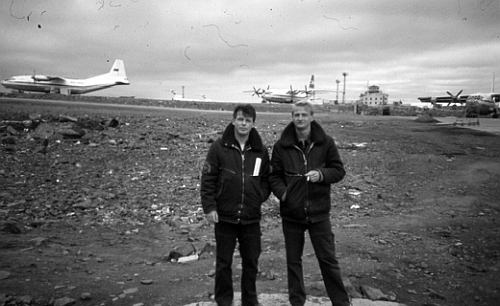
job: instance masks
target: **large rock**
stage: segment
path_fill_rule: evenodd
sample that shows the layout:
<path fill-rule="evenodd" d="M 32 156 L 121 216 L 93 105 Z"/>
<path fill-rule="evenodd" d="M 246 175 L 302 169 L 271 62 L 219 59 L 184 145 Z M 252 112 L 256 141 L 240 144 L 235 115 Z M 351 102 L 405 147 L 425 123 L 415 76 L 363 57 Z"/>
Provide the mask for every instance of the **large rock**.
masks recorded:
<path fill-rule="evenodd" d="M 64 298 L 59 298 L 54 301 L 53 305 L 56 306 L 67 306 L 74 305 L 76 302 L 76 300 L 68 297 L 62 297 Z"/>
<path fill-rule="evenodd" d="M 177 247 L 169 253 L 169 255 L 167 259 L 169 261 L 173 260 L 177 261 L 179 258 L 191 255 L 192 254 L 196 253 L 196 249 L 193 244 L 189 243 Z"/>
<path fill-rule="evenodd" d="M 380 300 L 387 301 L 390 299 L 379 289 L 368 286 L 360 286 L 361 290 L 364 296 L 372 300 Z"/>
<path fill-rule="evenodd" d="M 86 134 L 86 133 L 82 128 L 77 125 L 73 123 L 58 124 L 42 123 L 37 127 L 33 133 L 32 137 L 35 139 L 46 139 L 53 138 L 57 134 L 61 135 L 65 138 L 80 138 Z"/>
<path fill-rule="evenodd" d="M 51 137 L 55 132 L 56 129 L 53 124 L 43 123 L 39 125 L 38 126 L 33 133 L 32 136 L 35 139 L 47 139 Z"/>
<path fill-rule="evenodd" d="M 81 128 L 75 124 L 67 124 L 58 129 L 57 132 L 58 133 L 64 136 L 64 138 L 80 138 L 86 134 L 86 132 Z"/>

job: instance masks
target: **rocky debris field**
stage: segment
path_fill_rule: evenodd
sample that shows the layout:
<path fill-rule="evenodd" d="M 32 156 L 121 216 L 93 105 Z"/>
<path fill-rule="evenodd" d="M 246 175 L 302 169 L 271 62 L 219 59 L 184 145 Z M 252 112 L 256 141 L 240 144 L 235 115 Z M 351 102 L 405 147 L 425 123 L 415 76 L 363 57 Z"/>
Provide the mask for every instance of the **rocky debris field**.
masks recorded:
<path fill-rule="evenodd" d="M 200 171 L 209 147 L 230 121 L 231 113 L 142 110 L 136 114 L 117 111 L 100 113 L 82 108 L 47 109 L 29 108 L 2 101 L 0 110 L 0 305 L 179 305 L 211 301 L 213 292 L 214 254 L 213 228 L 204 220 L 199 197 Z M 321 112 L 315 117 L 336 140 L 348 173 L 342 182 L 332 187 L 333 206 L 332 218 L 343 275 L 352 297 L 413 305 L 500 305 L 500 240 L 499 203 L 500 140 L 498 136 L 457 127 L 442 127 L 410 118 L 367 117 Z M 286 263 L 277 201 L 272 195 L 262 207 L 263 252 L 260 260 L 259 293 L 286 294 Z M 290 118 L 289 114 L 258 114 L 257 128 L 270 150 Z M 311 245 L 307 243 L 304 258 L 305 277 L 308 293 L 319 298 L 326 296 L 321 277 Z M 238 290 L 241 267 L 237 251 L 234 264 L 235 286 Z"/>

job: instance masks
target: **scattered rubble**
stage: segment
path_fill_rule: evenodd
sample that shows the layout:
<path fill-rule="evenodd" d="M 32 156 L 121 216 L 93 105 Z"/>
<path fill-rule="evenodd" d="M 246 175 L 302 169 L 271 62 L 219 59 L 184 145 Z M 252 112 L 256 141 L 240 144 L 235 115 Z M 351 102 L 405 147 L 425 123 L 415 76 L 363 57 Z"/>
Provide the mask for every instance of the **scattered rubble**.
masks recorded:
<path fill-rule="evenodd" d="M 258 295 L 259 302 L 261 305 L 272 306 L 276 306 L 289 305 L 288 296 L 287 294 L 267 294 L 263 293 Z M 401 304 L 396 302 L 376 300 L 365 299 L 359 298 L 353 298 L 351 302 L 352 306 L 406 306 L 405 304 Z M 306 301 L 305 306 L 316 306 L 331 305 L 331 301 L 327 297 L 321 296 L 308 296 Z M 185 305 L 186 306 L 214 306 L 218 305 L 214 302 L 207 301 L 205 302 L 198 302 Z M 241 306 L 241 292 L 235 292 L 235 298 L 233 304 L 235 306 Z"/>
<path fill-rule="evenodd" d="M 0 280 L 12 281 L 16 270 L 28 271 L 47 269 L 47 278 L 74 271 L 97 279 L 109 277 L 110 272 L 140 266 L 142 270 L 155 268 L 164 274 L 183 267 L 204 266 L 196 275 L 174 275 L 168 282 L 181 285 L 188 278 L 211 284 L 215 272 L 212 265 L 215 251 L 211 225 L 206 222 L 199 200 L 199 185 L 200 171 L 210 144 L 219 136 L 228 121 L 200 117 L 107 117 L 24 115 L 0 122 L 0 229 L 2 249 L 14 249 L 21 255 L 25 254 L 68 263 L 66 267 L 54 267 L 46 263 L 37 262 L 1 267 Z M 450 296 L 443 286 L 449 286 L 449 290 L 464 289 L 464 283 L 451 282 L 440 287 L 435 284 L 444 279 L 453 264 L 463 267 L 467 276 L 498 273 L 498 254 L 488 242 L 495 238 L 474 241 L 486 247 L 477 249 L 460 235 L 471 230 L 470 225 L 431 227 L 423 233 L 397 229 L 381 230 L 370 221 L 376 218 L 386 218 L 387 224 L 401 218 L 423 213 L 432 206 L 440 216 L 453 218 L 466 214 L 475 220 L 481 221 L 498 216 L 498 209 L 482 207 L 473 213 L 457 207 L 447 209 L 439 197 L 429 206 L 419 206 L 419 195 L 428 192 L 430 184 L 435 184 L 438 193 L 465 199 L 467 195 L 485 193 L 483 186 L 467 189 L 445 181 L 433 182 L 435 177 L 448 175 L 458 160 L 445 154 L 462 157 L 472 154 L 489 157 L 499 153 L 482 144 L 472 151 L 457 143 L 443 143 L 439 140 L 401 139 L 398 143 L 390 142 L 394 135 L 385 134 L 363 137 L 381 131 L 382 127 L 378 122 L 330 122 L 325 119 L 326 129 L 334 134 L 348 171 L 346 178 L 339 184 L 332 187 L 333 202 L 335 231 L 343 230 L 353 235 L 359 233 L 367 247 L 347 243 L 339 257 L 344 260 L 353 253 L 359 258 L 352 264 L 379 266 L 368 272 L 353 272 L 346 280 L 354 305 L 396 305 L 402 294 L 434 300 L 436 305 L 450 302 Z M 126 271 L 127 276 L 113 281 L 122 288 L 105 297 L 117 304 L 160 286 L 158 279 L 150 275 Z M 125 253 L 137 246 L 148 245 L 151 241 L 160 244 L 162 253 L 149 257 L 149 248 L 141 252 L 142 258 L 123 266 L 116 266 L 104 253 L 80 251 L 85 241 L 104 246 L 122 247 Z M 263 204 L 263 232 L 280 231 L 280 222 L 277 199 L 272 196 Z M 82 292 L 64 292 L 53 299 L 52 304 L 65 305 L 87 301 L 98 304 L 97 292 L 81 288 Z M 327 304 L 320 274 L 311 273 L 307 280 L 308 290 L 318 293 L 307 300 L 310 305 Z M 259 281 L 274 284 L 286 282 L 286 276 L 274 261 L 261 271 Z M 257 126 L 270 149 L 287 120 Z M 263 242 L 263 254 L 282 259 L 284 250 L 280 237 L 271 237 Z M 28 305 L 37 303 L 29 296 L 10 296 L 1 291 L 0 305 Z M 281 294 L 262 294 L 260 299 L 269 301 L 269 305 L 287 302 L 287 296 Z M 433 263 L 440 256 L 449 256 L 446 268 Z M 394 263 L 388 260 L 382 250 L 388 250 L 400 258 Z M 209 299 L 210 293 L 200 288 L 199 301 Z M 151 228 L 162 228 L 162 236 L 151 235 Z M 422 258 L 414 260 L 410 252 L 422 254 Z M 143 300 L 133 305 L 151 305 L 150 301 Z M 401 244 L 405 245 L 405 253 L 397 253 Z M 415 286 L 422 278 L 426 286 Z M 435 245 L 428 241 L 429 236 L 434 238 Z M 423 252 L 423 240 L 429 252 Z M 68 241 L 65 232 L 75 240 Z M 381 279 L 396 281 L 384 283 Z"/>

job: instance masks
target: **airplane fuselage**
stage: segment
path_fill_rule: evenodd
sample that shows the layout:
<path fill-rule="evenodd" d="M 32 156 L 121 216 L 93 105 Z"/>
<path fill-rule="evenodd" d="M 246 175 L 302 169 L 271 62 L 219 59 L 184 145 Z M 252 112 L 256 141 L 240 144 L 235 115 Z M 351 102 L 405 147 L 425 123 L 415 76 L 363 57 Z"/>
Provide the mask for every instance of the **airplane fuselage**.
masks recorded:
<path fill-rule="evenodd" d="M 300 95 L 295 94 L 293 95 L 289 93 L 282 93 L 266 92 L 261 95 L 263 102 L 282 103 L 288 103 L 290 104 L 299 101 L 308 99 L 308 97 L 304 94 L 298 94 Z"/>
<path fill-rule="evenodd" d="M 474 111 L 478 115 L 488 115 L 493 114 L 494 116 L 498 116 L 498 110 L 500 102 L 500 94 L 496 93 L 475 93 L 477 94 L 472 94 L 467 97 L 466 102 L 466 109 L 469 113 Z"/>

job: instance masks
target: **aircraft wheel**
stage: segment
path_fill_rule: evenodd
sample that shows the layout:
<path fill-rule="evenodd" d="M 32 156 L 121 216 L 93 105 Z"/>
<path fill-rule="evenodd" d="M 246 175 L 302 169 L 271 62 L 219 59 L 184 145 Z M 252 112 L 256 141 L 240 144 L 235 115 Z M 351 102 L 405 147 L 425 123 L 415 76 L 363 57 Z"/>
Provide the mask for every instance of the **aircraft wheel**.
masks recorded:
<path fill-rule="evenodd" d="M 456 126 L 458 124 L 455 122 L 454 121 L 453 126 Z"/>

